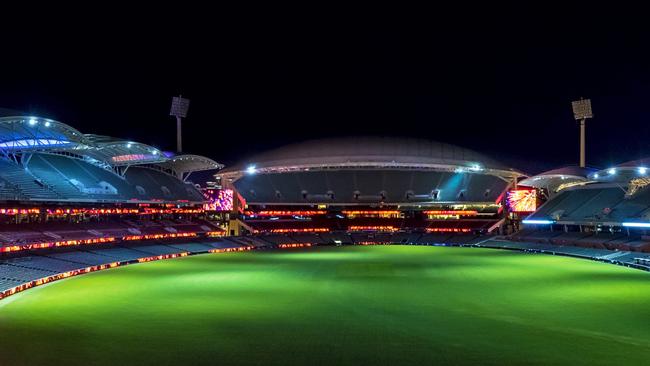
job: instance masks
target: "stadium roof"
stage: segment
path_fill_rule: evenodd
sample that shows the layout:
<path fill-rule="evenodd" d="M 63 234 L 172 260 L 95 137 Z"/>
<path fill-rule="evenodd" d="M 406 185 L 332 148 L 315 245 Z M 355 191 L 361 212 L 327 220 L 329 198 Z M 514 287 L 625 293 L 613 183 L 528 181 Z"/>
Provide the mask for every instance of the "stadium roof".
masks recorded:
<path fill-rule="evenodd" d="M 257 172 L 277 172 L 313 169 L 363 168 L 384 168 L 458 170 L 470 172 L 479 172 L 510 177 L 517 177 L 523 174 L 477 152 L 453 145 L 420 139 L 415 139 L 384 137 L 350 137 L 313 140 L 286 146 L 257 155 L 223 171 L 219 174 L 234 176 L 240 175 L 253 169 Z"/>
<path fill-rule="evenodd" d="M 9 154 L 15 154 L 32 151 L 67 151 L 83 156 L 90 161 L 103 166 L 122 166 L 150 164 L 179 173 L 187 173 L 197 171 L 219 169 L 224 166 L 206 157 L 194 155 L 169 156 L 153 146 L 137 142 L 107 136 L 92 134 L 83 134 L 67 124 L 50 119 L 26 115 L 22 112 L 0 108 L 0 153 Z"/>
<path fill-rule="evenodd" d="M 157 164 L 163 168 L 172 170 L 178 173 L 199 172 L 197 171 L 215 170 L 223 168 L 223 165 L 216 162 L 209 158 L 197 155 L 186 154 L 184 155 L 177 155 Z"/>
<path fill-rule="evenodd" d="M 643 158 L 636 160 L 630 161 L 604 169 L 591 174 L 589 178 L 602 182 L 613 182 L 626 183 L 631 180 L 637 178 L 645 178 L 650 177 L 650 158 Z"/>
<path fill-rule="evenodd" d="M 12 151 L 37 150 L 42 149 L 62 148 L 73 147 L 83 143 L 83 135 L 75 129 L 63 123 L 54 120 L 34 117 L 30 116 L 4 116 L 0 118 L 0 150 L 5 152 Z"/>
<path fill-rule="evenodd" d="M 519 182 L 520 185 L 524 186 L 540 188 L 545 188 L 550 190 L 554 190 L 560 186 L 567 183 L 582 181 L 587 181 L 587 177 L 592 173 L 596 171 L 596 169 L 588 168 L 584 168 L 577 166 L 568 166 L 560 168 L 547 171 L 525 179 Z"/>
<path fill-rule="evenodd" d="M 630 161 L 617 165 L 617 167 L 634 168 L 644 167 L 646 168 L 650 167 L 650 157 L 646 157 L 648 158 L 644 158 L 636 160 Z"/>
<path fill-rule="evenodd" d="M 102 135 L 86 134 L 84 136 L 86 144 L 78 149 L 83 150 L 83 154 L 115 166 L 157 163 L 164 162 L 168 160 L 161 151 L 154 147 L 141 143 L 124 140 Z"/>

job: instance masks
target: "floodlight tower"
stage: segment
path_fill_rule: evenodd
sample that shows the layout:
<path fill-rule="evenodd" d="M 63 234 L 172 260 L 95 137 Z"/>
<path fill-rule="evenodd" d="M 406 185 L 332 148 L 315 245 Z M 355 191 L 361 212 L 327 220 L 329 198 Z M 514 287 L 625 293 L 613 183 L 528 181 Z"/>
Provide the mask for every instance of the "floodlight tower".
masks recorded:
<path fill-rule="evenodd" d="M 580 100 L 572 102 L 572 107 L 574 115 L 575 120 L 580 121 L 580 167 L 584 168 L 586 165 L 586 150 L 585 125 L 587 118 L 593 118 L 591 103 L 590 99 L 581 98 Z"/>
<path fill-rule="evenodd" d="M 186 117 L 189 106 L 190 100 L 188 99 L 182 98 L 182 94 L 177 97 L 173 97 L 172 100 L 170 115 L 176 117 L 177 125 L 177 152 L 182 152 L 182 118 Z"/>

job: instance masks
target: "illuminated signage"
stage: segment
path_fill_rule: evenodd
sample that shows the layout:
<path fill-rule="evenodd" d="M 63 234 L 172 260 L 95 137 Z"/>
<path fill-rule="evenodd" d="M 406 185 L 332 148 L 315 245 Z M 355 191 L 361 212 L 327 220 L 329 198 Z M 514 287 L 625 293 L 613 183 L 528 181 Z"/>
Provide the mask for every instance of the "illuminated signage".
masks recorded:
<path fill-rule="evenodd" d="M 208 211 L 232 211 L 233 209 L 234 191 L 231 189 L 210 189 L 205 192 L 206 197 L 210 202 L 204 205 L 204 209 Z"/>
<path fill-rule="evenodd" d="M 537 197 L 535 189 L 515 189 L 507 192 L 506 201 L 508 207 L 511 212 L 524 213 L 530 212 L 534 212 L 537 207 Z"/>

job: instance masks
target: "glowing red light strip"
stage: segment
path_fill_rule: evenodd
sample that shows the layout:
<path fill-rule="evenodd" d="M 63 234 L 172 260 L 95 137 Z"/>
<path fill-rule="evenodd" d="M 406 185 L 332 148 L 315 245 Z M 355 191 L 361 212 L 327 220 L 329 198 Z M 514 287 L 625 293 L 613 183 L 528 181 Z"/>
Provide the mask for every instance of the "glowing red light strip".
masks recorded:
<path fill-rule="evenodd" d="M 398 229 L 392 226 L 349 226 L 348 229 L 350 231 L 378 231 L 391 232 L 398 231 Z"/>
<path fill-rule="evenodd" d="M 71 246 L 80 245 L 94 244 L 111 243 L 116 241 L 116 238 L 112 237 L 106 238 L 98 238 L 78 240 L 73 240 L 53 242 L 36 243 L 32 244 L 18 245 L 14 245 L 10 246 L 0 247 L 0 253 L 5 253 L 26 250 L 39 249 L 55 247 Z"/>

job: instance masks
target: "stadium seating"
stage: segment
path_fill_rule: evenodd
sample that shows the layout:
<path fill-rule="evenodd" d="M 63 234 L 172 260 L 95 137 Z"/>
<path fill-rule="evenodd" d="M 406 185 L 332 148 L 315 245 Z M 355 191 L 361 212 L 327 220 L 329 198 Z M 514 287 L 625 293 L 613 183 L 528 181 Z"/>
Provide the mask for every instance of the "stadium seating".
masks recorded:
<path fill-rule="evenodd" d="M 334 170 L 330 171 L 297 172 L 292 174 L 265 174 L 244 176 L 236 181 L 235 186 L 249 202 L 273 203 L 328 202 L 334 203 L 359 202 L 380 202 L 431 201 L 433 191 L 438 191 L 439 195 L 436 199 L 442 201 L 493 202 L 500 196 L 507 185 L 505 181 L 490 175 L 477 174 L 411 171 L 379 170 Z"/>
<path fill-rule="evenodd" d="M 644 188 L 631 197 L 625 197 L 625 192 L 621 187 L 608 184 L 587 185 L 588 188 L 576 188 L 560 192 L 557 196 L 540 207 L 530 218 L 535 219 L 551 219 L 564 221 L 583 222 L 621 222 L 629 220 L 648 218 L 646 216 L 650 211 L 650 190 Z"/>
<path fill-rule="evenodd" d="M 171 242 L 165 241 L 122 243 L 118 245 L 97 245 L 57 248 L 0 256 L 0 294 L 23 284 L 34 284 L 37 280 L 56 277 L 63 273 L 82 271 L 114 263 L 133 263 L 148 258 L 162 256 L 176 256 L 189 253 L 205 253 L 213 249 L 265 247 L 287 244 L 306 243 L 339 244 L 382 244 L 393 243 L 411 245 L 451 245 L 474 246 L 564 255 L 585 258 L 650 270 L 650 266 L 643 264 L 640 260 L 650 261 L 650 254 L 638 250 L 647 249 L 647 242 L 640 237 L 630 237 L 619 234 L 599 233 L 569 233 L 561 232 L 556 236 L 546 237 L 546 241 L 527 241 L 523 236 L 535 236 L 535 232 L 529 230 L 509 240 L 498 237 L 469 234 L 400 232 L 388 233 L 357 232 L 353 233 L 337 232 L 292 235 L 278 234 L 240 237 L 175 239 Z M 576 243 L 594 241 L 596 237 L 600 244 L 611 246 L 597 248 L 574 245 Z"/>
<path fill-rule="evenodd" d="M 14 162 L 0 158 L 0 200 L 18 200 L 23 199 L 45 201 L 102 202 L 122 202 L 134 199 L 142 200 L 179 201 L 199 202 L 204 200 L 203 196 L 192 184 L 186 183 L 170 175 L 157 170 L 139 167 L 131 167 L 123 178 L 113 172 L 75 157 L 52 154 L 34 153 L 26 163 L 26 169 Z"/>
<path fill-rule="evenodd" d="M 40 181 L 27 170 L 15 163 L 0 158 L 0 177 L 6 182 L 5 185 L 10 184 L 12 188 L 12 192 L 19 191 L 18 198 L 23 198 L 28 197 L 37 200 L 57 199 L 61 197 L 44 182 Z"/>

